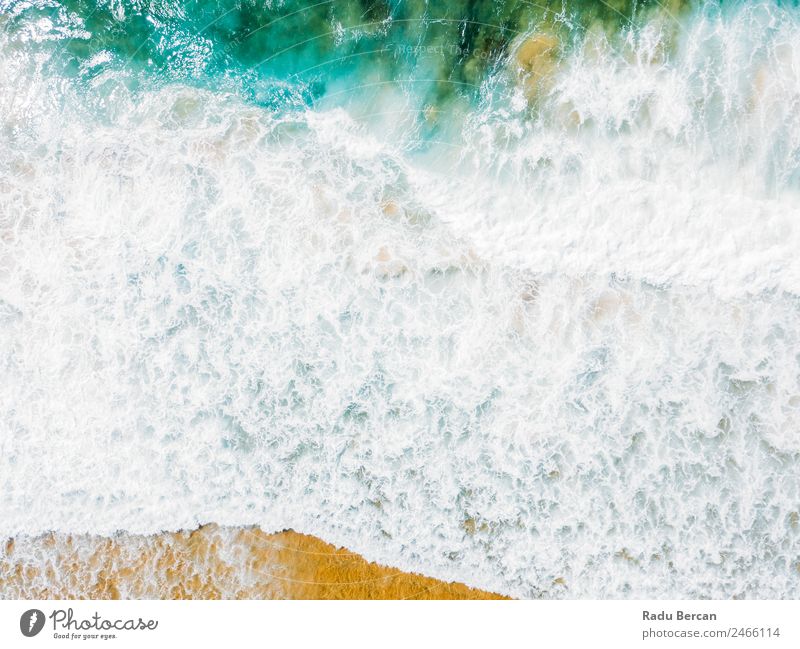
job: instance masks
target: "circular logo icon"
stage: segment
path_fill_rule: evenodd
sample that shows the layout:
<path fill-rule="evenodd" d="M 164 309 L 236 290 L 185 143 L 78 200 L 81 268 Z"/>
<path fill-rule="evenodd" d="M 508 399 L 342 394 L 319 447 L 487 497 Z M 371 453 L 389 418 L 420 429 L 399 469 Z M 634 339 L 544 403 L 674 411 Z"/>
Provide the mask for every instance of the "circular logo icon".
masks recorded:
<path fill-rule="evenodd" d="M 45 616 L 43 612 L 37 609 L 30 609 L 22 614 L 20 621 L 20 629 L 23 635 L 27 637 L 31 637 L 35 636 L 43 629 L 45 622 Z"/>

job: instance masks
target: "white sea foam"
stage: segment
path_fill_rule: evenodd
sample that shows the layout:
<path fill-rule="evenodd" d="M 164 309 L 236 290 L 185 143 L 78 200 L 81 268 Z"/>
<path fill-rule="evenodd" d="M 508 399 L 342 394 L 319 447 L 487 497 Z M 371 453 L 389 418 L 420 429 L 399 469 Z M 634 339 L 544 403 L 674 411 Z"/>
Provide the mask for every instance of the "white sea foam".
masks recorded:
<path fill-rule="evenodd" d="M 98 117 L 67 84 L 46 76 L 24 49 L 2 48 L 0 128 L 0 536 L 46 531 L 152 533 L 211 522 L 297 529 L 349 547 L 373 560 L 518 596 L 623 597 L 797 597 L 800 548 L 800 360 L 798 186 L 800 28 L 790 20 L 775 24 L 766 10 L 747 10 L 724 20 L 695 17 L 668 63 L 646 56 L 658 32 L 638 34 L 627 56 L 610 45 L 581 49 L 562 63 L 551 94 L 524 119 L 491 96 L 466 125 L 462 146 L 435 145 L 427 158 L 412 156 L 337 109 L 278 117 L 230 96 L 177 87 L 131 94 L 110 75 L 97 82 L 105 110 Z"/>

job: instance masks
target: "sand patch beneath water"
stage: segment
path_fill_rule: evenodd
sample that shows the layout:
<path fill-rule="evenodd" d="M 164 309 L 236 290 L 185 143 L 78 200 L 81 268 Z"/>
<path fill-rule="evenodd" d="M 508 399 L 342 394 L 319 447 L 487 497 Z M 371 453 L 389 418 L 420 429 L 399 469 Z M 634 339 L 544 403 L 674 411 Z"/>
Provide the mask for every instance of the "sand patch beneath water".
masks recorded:
<path fill-rule="evenodd" d="M 164 533 L 152 536 L 120 534 L 110 538 L 87 535 L 50 534 L 9 540 L 0 548 L 0 597 L 32 599 L 82 598 L 103 599 L 219 599 L 500 599 L 498 595 L 368 562 L 357 554 L 333 546 L 317 538 L 292 531 L 268 534 L 256 528 L 229 528 L 207 525 L 190 532 Z"/>

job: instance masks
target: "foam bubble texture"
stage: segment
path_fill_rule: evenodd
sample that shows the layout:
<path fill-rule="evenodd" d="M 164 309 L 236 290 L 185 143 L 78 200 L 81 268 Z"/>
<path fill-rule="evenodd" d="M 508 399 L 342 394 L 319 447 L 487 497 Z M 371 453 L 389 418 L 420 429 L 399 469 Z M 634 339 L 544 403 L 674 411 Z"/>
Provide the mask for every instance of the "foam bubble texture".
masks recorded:
<path fill-rule="evenodd" d="M 337 108 L 277 115 L 228 95 L 178 86 L 132 93 L 122 84 L 103 87 L 103 118 L 92 115 L 67 83 L 47 76 L 24 48 L 4 47 L 0 83 L 0 428 L 0 537 L 54 531 L 102 534 L 175 530 L 208 522 L 310 532 L 383 563 L 520 597 L 797 597 L 800 562 L 800 328 L 797 249 L 798 56 L 797 21 L 775 25 L 754 10 L 725 21 L 696 16 L 673 61 L 645 57 L 658 33 L 639 32 L 628 56 L 610 44 L 576 50 L 560 67 L 551 92 L 534 108 L 501 111 L 490 94 L 465 124 L 461 146 L 435 145 L 419 159 Z M 765 45 L 747 58 L 748 37 Z"/>

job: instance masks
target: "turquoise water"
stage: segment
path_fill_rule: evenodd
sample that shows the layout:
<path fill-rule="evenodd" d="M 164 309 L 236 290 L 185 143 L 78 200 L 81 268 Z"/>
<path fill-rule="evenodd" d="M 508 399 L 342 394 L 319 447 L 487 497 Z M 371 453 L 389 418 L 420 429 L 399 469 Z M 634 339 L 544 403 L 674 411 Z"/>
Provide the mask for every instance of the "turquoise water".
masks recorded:
<path fill-rule="evenodd" d="M 330 103 L 340 105 L 374 99 L 388 84 L 412 99 L 412 108 L 421 111 L 427 106 L 446 106 L 461 100 L 474 103 L 489 91 L 491 74 L 504 67 L 513 45 L 521 37 L 541 29 L 563 36 L 562 50 L 567 50 L 591 30 L 615 38 L 656 15 L 670 22 L 687 9 L 682 2 L 660 3 L 655 1 L 581 2 L 546 1 L 462 2 L 385 2 L 328 0 L 320 2 L 224 2 L 202 1 L 176 2 L 35 2 L 3 2 L 2 11 L 9 17 L 5 27 L 21 38 L 40 29 L 48 30 L 47 38 L 29 44 L 47 56 L 46 73 L 74 80 L 101 93 L 105 85 L 91 83 L 111 69 L 117 73 L 113 83 L 123 82 L 134 88 L 170 83 L 187 83 L 216 90 L 235 92 L 253 103 L 280 111 L 312 106 L 330 97 Z"/>

